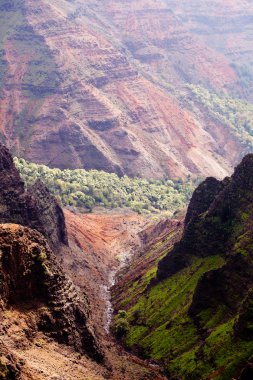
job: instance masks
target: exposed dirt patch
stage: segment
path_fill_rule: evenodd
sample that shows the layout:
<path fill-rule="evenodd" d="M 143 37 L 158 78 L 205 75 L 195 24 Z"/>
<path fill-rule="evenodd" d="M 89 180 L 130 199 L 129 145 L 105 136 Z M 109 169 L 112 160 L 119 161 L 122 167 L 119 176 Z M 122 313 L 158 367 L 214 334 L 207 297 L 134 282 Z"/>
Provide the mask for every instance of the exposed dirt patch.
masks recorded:
<path fill-rule="evenodd" d="M 110 294 L 109 289 L 114 283 L 114 278 L 117 271 L 121 265 L 127 263 L 132 253 L 140 250 L 142 243 L 139 233 L 150 224 L 154 223 L 152 220 L 136 214 L 120 214 L 116 213 L 104 214 L 78 214 L 65 210 L 65 214 L 71 249 L 71 254 L 62 256 L 63 264 L 75 283 L 82 288 L 89 294 L 92 301 L 92 311 L 97 322 L 97 325 L 102 327 L 108 332 L 110 317 Z"/>
<path fill-rule="evenodd" d="M 108 360 L 104 366 L 100 365 L 84 356 L 78 354 L 70 348 L 56 343 L 35 330 L 34 325 L 37 317 L 35 312 L 20 310 L 7 310 L 1 317 L 0 342 L 5 344 L 11 352 L 12 355 L 19 364 L 21 369 L 21 375 L 20 380 L 102 380 L 106 379 L 115 380 L 147 380 L 151 378 L 155 380 L 163 380 L 165 378 L 159 374 L 159 370 L 156 368 L 151 369 L 149 365 L 137 358 L 126 353 L 121 349 L 108 344 Z"/>

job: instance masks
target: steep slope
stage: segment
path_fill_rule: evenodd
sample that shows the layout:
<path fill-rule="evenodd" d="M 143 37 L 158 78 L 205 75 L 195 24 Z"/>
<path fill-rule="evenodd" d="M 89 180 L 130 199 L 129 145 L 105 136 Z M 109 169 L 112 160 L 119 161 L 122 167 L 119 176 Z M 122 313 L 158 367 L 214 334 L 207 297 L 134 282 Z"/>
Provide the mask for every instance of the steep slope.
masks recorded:
<path fill-rule="evenodd" d="M 52 3 L 42 0 L 38 1 L 35 9 L 31 0 L 13 0 L 1 5 L 0 13 L 1 29 L 1 93 L 0 108 L 1 139 L 16 154 L 36 162 L 62 168 L 95 168 L 117 173 L 159 178 L 164 176 L 183 177 L 192 174 L 217 175 L 221 177 L 229 173 L 244 149 L 244 145 L 225 124 L 215 121 L 209 116 L 204 116 L 202 110 L 189 106 L 188 100 L 181 100 L 181 86 L 187 83 L 201 84 L 215 91 L 227 91 L 230 87 L 241 93 L 239 78 L 226 56 L 206 44 L 187 29 L 184 24 L 174 13 L 178 9 L 164 1 L 119 2 L 115 1 L 91 2 L 56 0 Z"/>
<path fill-rule="evenodd" d="M 143 292 L 156 272 L 156 268 L 159 261 L 176 242 L 181 238 L 183 225 L 182 221 L 163 219 L 158 223 L 152 224 L 143 229 L 140 233 L 141 245 L 138 250 L 135 249 L 134 253 L 127 264 L 122 268 L 117 276 L 115 285 L 112 289 L 112 302 L 117 310 L 127 308 L 135 304 L 136 300 Z"/>
<path fill-rule="evenodd" d="M 1 287 L 0 291 L 1 299 L 1 303 L 3 310 L 10 307 L 14 308 L 29 309 L 37 310 L 37 325 L 34 330 L 39 329 L 45 332 L 61 343 L 73 345 L 78 352 L 87 354 L 98 361 L 102 360 L 103 356 L 98 347 L 92 329 L 88 325 L 88 314 L 89 306 L 85 297 L 64 275 L 58 266 L 49 247 L 40 234 L 33 230 L 14 224 L 1 224 L 0 229 L 1 261 Z"/>
<path fill-rule="evenodd" d="M 6 346 L 0 346 L 0 379 L 52 379 L 60 376 L 67 380 L 74 378 L 91 380 L 112 379 L 116 380 L 123 376 L 127 379 L 147 379 L 151 376 L 158 380 L 164 379 L 156 368 L 152 368 L 140 360 L 123 352 L 107 338 L 107 342 L 96 336 L 102 326 L 96 324 L 96 335 L 92 326 L 100 320 L 91 320 L 91 308 L 95 303 L 90 304 L 83 291 L 85 287 L 82 286 L 82 291 L 66 278 L 56 261 L 44 238 L 37 231 L 12 224 L 2 224 L 0 228 L 0 245 L 1 249 L 0 274 L 1 283 L 0 292 L 1 307 L 0 312 L 1 325 L 0 330 L 0 336 Z M 104 357 L 106 354 L 105 365 L 98 365 Z M 90 292 L 89 297 L 94 297 Z M 98 293 L 94 296 L 99 297 Z"/>
<path fill-rule="evenodd" d="M 10 153 L 4 146 L 0 144 L 0 221 L 3 223 L 15 223 L 25 225 L 37 230 L 43 234 L 49 241 L 53 247 L 57 247 L 68 242 L 66 229 L 63 211 L 56 200 L 49 192 L 42 182 L 38 181 L 26 191 L 22 180 L 18 171 L 14 165 L 13 160 Z"/>
<path fill-rule="evenodd" d="M 49 240 L 51 246 L 58 250 L 67 248 L 67 235 L 64 217 L 62 210 L 56 201 L 49 193 L 42 183 L 38 182 L 26 192 L 17 170 L 14 165 L 11 155 L 5 147 L 0 146 L 0 169 L 1 185 L 0 194 L 1 212 L 0 219 L 1 223 L 20 223 L 18 224 L 1 224 L 0 229 L 1 263 L 0 267 L 1 333 L 4 342 L 8 342 L 4 326 L 12 320 L 8 316 L 8 309 L 16 310 L 23 314 L 22 319 L 33 317 L 34 321 L 32 325 L 28 327 L 27 336 L 30 340 L 39 331 L 43 331 L 60 343 L 64 343 L 72 346 L 82 354 L 87 354 L 97 361 L 101 361 L 103 357 L 102 351 L 97 342 L 90 319 L 89 311 L 90 306 L 86 296 L 64 275 L 55 258 L 45 238 Z M 3 369 L 7 376 L 9 369 Z M 20 224 L 29 226 L 33 229 L 21 226 Z M 44 237 L 37 231 L 42 231 Z"/>
<path fill-rule="evenodd" d="M 173 4 L 169 1 L 160 0 L 155 2 L 143 0 L 139 1 L 129 1 L 122 4 L 119 0 L 107 1 L 107 11 L 111 19 L 121 34 L 122 38 L 135 58 L 143 64 L 143 69 L 147 69 L 150 73 L 150 64 L 153 69 L 153 73 L 160 76 L 161 81 L 165 80 L 169 84 L 181 84 L 185 82 L 197 83 L 201 82 L 203 85 L 210 86 L 215 89 L 224 89 L 224 87 L 235 84 L 237 78 L 234 70 L 230 67 L 229 60 L 214 49 L 212 49 L 205 44 L 195 35 L 191 34 L 176 15 L 178 8 L 180 9 L 180 4 Z"/>
<path fill-rule="evenodd" d="M 62 259 L 62 264 L 67 272 L 73 279 L 74 283 L 86 292 L 92 300 L 92 314 L 96 322 L 97 329 L 103 334 L 108 333 L 112 313 L 109 289 L 114 282 L 114 278 L 119 267 L 129 260 L 132 253 L 141 248 L 142 240 L 139 233 L 148 225 L 153 223 L 144 217 L 134 214 L 118 214 L 111 212 L 107 214 L 78 214 L 65 210 L 65 214 L 71 250 L 71 253 L 61 255 Z"/>
<path fill-rule="evenodd" d="M 108 379 L 117 380 L 123 376 L 126 380 L 147 380 L 151 377 L 160 380 L 164 380 L 159 367 L 152 367 L 147 363 L 127 353 L 115 343 L 108 333 L 108 324 L 110 315 L 106 316 L 109 300 L 109 291 L 100 287 L 109 287 L 110 283 L 108 278 L 116 263 L 116 257 L 110 256 L 109 247 L 103 258 L 101 250 L 106 247 L 103 231 L 97 238 L 101 244 L 101 248 L 92 241 L 94 236 L 90 229 L 85 229 L 82 224 L 88 225 L 90 221 L 82 222 L 82 217 L 77 217 L 74 221 L 71 213 L 66 212 L 68 221 L 66 229 L 64 212 L 42 183 L 38 182 L 26 191 L 12 160 L 11 155 L 5 147 L 0 146 L 0 176 L 1 180 L 0 199 L 0 279 L 0 380 L 37 380 L 63 378 L 67 380 L 77 379 L 97 380 Z M 131 250 L 132 246 L 138 245 L 138 239 L 132 236 L 132 231 L 146 222 L 137 216 L 129 216 L 129 236 L 126 226 L 122 248 Z M 115 236 L 107 239 L 113 243 L 123 232 L 124 219 L 115 221 L 115 226 L 119 231 L 113 230 L 113 221 L 107 228 L 108 233 L 113 232 Z M 67 237 L 67 227 L 69 231 L 69 243 Z M 95 251 L 90 247 L 93 242 Z"/>
<path fill-rule="evenodd" d="M 241 379 L 252 376 L 251 367 L 253 357 L 252 320 L 252 298 L 253 276 L 252 253 L 252 223 L 253 155 L 247 155 L 235 170 L 232 177 L 219 181 L 210 177 L 200 185 L 194 193 L 187 213 L 182 239 L 159 261 L 157 274 L 154 266 L 147 282 L 144 274 L 137 284 L 125 277 L 128 287 L 122 300 L 116 285 L 114 290 L 117 311 L 123 306 L 128 310 L 127 319 L 131 326 L 124 340 L 126 345 L 146 357 L 151 357 L 161 361 L 166 365 L 169 374 L 173 377 L 187 379 Z M 142 284 L 141 290 L 129 304 L 127 300 L 134 288 Z M 119 281 L 124 283 L 124 277 Z"/>
<path fill-rule="evenodd" d="M 253 10 L 251 1 L 243 1 L 239 3 L 232 0 L 226 2 L 218 0 L 212 2 L 212 4 L 199 0 L 190 2 L 184 1 L 177 2 L 169 1 L 170 5 L 175 11 L 177 15 L 183 23 L 185 27 L 200 38 L 204 43 L 208 44 L 211 48 L 222 52 L 232 64 L 238 74 L 246 96 L 252 100 L 252 82 L 253 78 L 252 65 L 253 64 L 252 57 L 253 50 L 251 40 L 248 36 L 252 36 L 253 28 L 252 30 Z"/>

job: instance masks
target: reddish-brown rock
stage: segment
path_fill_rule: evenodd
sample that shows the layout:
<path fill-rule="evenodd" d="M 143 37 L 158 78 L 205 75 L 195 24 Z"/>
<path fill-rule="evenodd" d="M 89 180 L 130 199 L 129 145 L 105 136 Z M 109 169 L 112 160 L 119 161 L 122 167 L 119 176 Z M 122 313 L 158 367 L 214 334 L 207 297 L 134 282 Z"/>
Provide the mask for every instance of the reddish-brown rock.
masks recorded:
<path fill-rule="evenodd" d="M 39 0 L 35 10 L 33 1 L 25 0 L 21 2 L 15 1 L 10 7 L 7 3 L 1 4 L 0 17 L 4 35 L 0 73 L 1 87 L 0 108 L 1 140 L 16 154 L 36 162 L 62 168 L 96 168 L 120 174 L 139 175 L 158 178 L 163 176 L 184 177 L 190 174 L 214 175 L 222 177 L 229 173 L 245 148 L 229 127 L 213 120 L 200 109 L 190 109 L 180 95 L 187 96 L 182 87 L 185 83 L 201 84 L 216 91 L 234 89 L 240 92 L 239 77 L 231 66 L 230 56 L 198 36 L 182 18 L 180 5 L 161 1 L 120 1 L 86 2 L 61 0 L 54 4 Z M 224 8 L 227 20 L 231 17 L 229 10 Z M 197 5 L 189 9 L 195 14 Z M 253 13 L 251 7 L 243 13 Z M 243 35 L 246 41 L 247 31 Z M 217 3 L 216 10 L 220 9 Z"/>
<path fill-rule="evenodd" d="M 20 307 L 37 310 L 38 318 L 37 327 L 54 338 L 61 343 L 72 345 L 78 351 L 86 354 L 100 362 L 103 356 L 96 340 L 95 335 L 89 323 L 89 304 L 83 293 L 78 290 L 71 281 L 67 279 L 56 262 L 52 252 L 43 236 L 36 231 L 14 224 L 2 224 L 0 227 L 0 246 L 1 250 L 0 265 L 0 295 L 2 307 L 20 308 Z"/>

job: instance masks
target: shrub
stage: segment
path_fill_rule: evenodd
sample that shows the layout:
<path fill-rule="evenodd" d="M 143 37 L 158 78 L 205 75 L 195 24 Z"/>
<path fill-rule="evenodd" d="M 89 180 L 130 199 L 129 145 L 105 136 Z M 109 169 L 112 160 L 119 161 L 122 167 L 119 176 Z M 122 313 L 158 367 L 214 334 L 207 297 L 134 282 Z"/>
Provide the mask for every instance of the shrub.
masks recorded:
<path fill-rule="evenodd" d="M 124 318 L 120 318 L 116 320 L 112 327 L 112 330 L 116 337 L 121 338 L 125 336 L 130 330 L 130 326 L 128 321 Z"/>
<path fill-rule="evenodd" d="M 37 165 L 26 161 L 22 159 L 15 158 L 14 161 L 27 187 L 31 185 L 38 179 L 41 179 L 45 184 L 53 195 L 59 199 L 63 206 L 70 206 L 78 208 L 82 208 L 86 211 L 91 211 L 97 205 L 111 209 L 118 208 L 127 207 L 138 213 L 157 213 L 161 211 L 169 211 L 172 216 L 176 209 L 183 209 L 188 202 L 194 189 L 199 180 L 188 178 L 184 183 L 182 180 L 172 181 L 168 179 L 158 180 L 148 180 L 139 178 L 119 177 L 115 174 L 94 170 L 87 171 L 83 169 L 69 170 L 51 169 L 44 165 Z"/>

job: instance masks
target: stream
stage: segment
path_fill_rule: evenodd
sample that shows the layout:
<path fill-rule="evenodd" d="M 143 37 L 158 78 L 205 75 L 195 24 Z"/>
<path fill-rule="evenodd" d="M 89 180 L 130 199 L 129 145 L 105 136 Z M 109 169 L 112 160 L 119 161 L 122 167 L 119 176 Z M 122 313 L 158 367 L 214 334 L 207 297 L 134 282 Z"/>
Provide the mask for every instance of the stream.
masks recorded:
<path fill-rule="evenodd" d="M 110 326 L 112 321 L 113 315 L 113 307 L 111 301 L 111 287 L 115 285 L 116 273 L 117 275 L 118 269 L 114 269 L 114 270 L 110 272 L 108 279 L 108 285 L 102 285 L 101 287 L 103 296 L 105 300 L 105 307 L 106 305 L 104 320 L 104 328 L 107 334 L 111 333 L 110 332 Z"/>
<path fill-rule="evenodd" d="M 120 256 L 119 262 L 118 266 L 109 273 L 108 280 L 108 285 L 102 285 L 101 288 L 106 307 L 105 311 L 104 322 L 104 328 L 107 334 L 111 333 L 110 332 L 110 327 L 112 320 L 114 311 L 111 300 L 111 288 L 115 285 L 116 281 L 116 277 L 119 271 L 124 268 L 127 264 L 129 264 L 133 252 L 126 252 Z"/>

